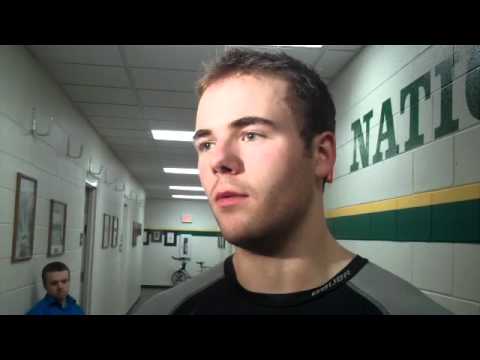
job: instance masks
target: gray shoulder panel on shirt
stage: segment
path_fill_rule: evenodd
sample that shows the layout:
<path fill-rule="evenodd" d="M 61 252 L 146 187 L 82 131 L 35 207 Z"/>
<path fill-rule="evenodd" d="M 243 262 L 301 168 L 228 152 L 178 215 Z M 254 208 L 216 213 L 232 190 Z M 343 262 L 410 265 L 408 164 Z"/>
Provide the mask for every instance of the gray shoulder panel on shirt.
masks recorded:
<path fill-rule="evenodd" d="M 193 278 L 172 288 L 155 295 L 139 307 L 132 315 L 165 315 L 172 314 L 182 303 L 224 277 L 224 262 L 222 262 L 209 270 L 196 276 Z"/>
<path fill-rule="evenodd" d="M 451 315 L 450 312 L 432 300 L 418 289 L 406 281 L 394 274 L 370 262 L 368 262 L 347 284 L 350 288 L 370 301 L 376 306 L 385 314 L 400 315 Z"/>

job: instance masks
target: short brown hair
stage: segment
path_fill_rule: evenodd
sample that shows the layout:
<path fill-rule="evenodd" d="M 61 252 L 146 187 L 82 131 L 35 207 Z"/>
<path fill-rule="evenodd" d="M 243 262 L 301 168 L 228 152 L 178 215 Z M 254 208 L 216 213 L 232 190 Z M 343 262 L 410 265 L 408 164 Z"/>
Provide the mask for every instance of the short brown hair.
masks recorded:
<path fill-rule="evenodd" d="M 299 110 L 303 118 L 300 134 L 304 141 L 306 148 L 310 147 L 314 136 L 325 131 L 335 132 L 335 106 L 327 87 L 318 74 L 314 69 L 284 53 L 273 53 L 261 52 L 249 49 L 234 48 L 229 50 L 219 59 L 206 67 L 204 74 L 197 84 L 197 92 L 200 98 L 208 87 L 214 82 L 235 74 L 255 74 L 277 76 L 288 81 L 293 92 L 295 101 L 290 102 L 293 111 Z"/>

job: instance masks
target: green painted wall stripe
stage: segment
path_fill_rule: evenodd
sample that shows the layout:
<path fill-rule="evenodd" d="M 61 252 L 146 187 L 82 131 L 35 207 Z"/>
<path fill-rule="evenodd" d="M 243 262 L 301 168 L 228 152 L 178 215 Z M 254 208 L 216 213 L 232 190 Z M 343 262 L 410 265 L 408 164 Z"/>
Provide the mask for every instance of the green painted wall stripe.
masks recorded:
<path fill-rule="evenodd" d="M 333 235 L 339 240 L 371 240 L 417 242 L 452 243 L 467 243 L 480 244 L 480 199 L 457 202 L 373 213 L 339 217 L 327 219 L 327 223 Z"/>

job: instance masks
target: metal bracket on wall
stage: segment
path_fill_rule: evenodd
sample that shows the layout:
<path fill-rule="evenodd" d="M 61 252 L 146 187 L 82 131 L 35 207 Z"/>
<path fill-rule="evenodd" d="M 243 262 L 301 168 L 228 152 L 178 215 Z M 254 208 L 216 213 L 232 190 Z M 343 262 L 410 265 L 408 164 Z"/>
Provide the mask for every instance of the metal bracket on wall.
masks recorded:
<path fill-rule="evenodd" d="M 92 176 L 98 178 L 99 178 L 101 174 L 104 169 L 104 167 L 102 164 L 98 172 L 94 172 L 92 169 L 92 165 L 91 164 L 92 160 L 90 157 L 89 162 L 89 166 L 88 173 Z"/>
<path fill-rule="evenodd" d="M 117 188 L 117 186 L 118 184 L 115 185 L 114 190 L 120 192 L 125 191 L 126 185 L 125 187 L 125 183 L 120 184 L 123 186 L 121 188 Z"/>
<path fill-rule="evenodd" d="M 70 136 L 68 136 L 67 141 L 67 157 L 74 159 L 80 159 L 82 157 L 83 153 L 83 144 L 81 145 L 80 150 L 78 155 L 72 155 L 70 152 Z"/>
<path fill-rule="evenodd" d="M 42 137 L 50 135 L 51 125 L 53 123 L 54 119 L 54 116 L 50 117 L 50 121 L 48 125 L 48 129 L 47 131 L 42 133 L 37 130 L 37 129 L 36 108 L 34 106 L 32 109 L 32 125 L 30 131 L 32 135 Z"/>

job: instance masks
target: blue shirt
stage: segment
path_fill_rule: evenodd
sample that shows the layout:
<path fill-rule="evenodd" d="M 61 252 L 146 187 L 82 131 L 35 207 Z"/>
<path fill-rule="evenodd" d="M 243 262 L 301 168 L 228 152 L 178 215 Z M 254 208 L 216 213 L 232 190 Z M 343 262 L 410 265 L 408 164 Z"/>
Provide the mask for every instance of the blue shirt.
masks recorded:
<path fill-rule="evenodd" d="M 67 295 L 65 308 L 53 297 L 47 294 L 44 298 L 35 305 L 31 310 L 26 313 L 26 315 L 85 315 L 84 311 L 80 306 L 76 304 L 76 300 L 69 295 Z"/>

